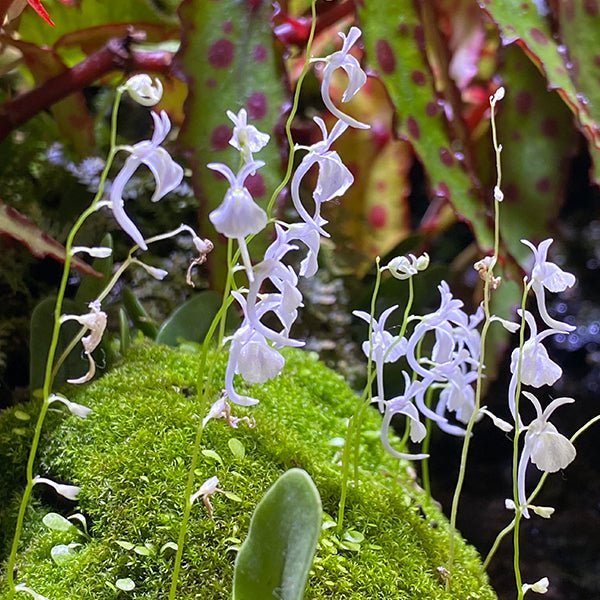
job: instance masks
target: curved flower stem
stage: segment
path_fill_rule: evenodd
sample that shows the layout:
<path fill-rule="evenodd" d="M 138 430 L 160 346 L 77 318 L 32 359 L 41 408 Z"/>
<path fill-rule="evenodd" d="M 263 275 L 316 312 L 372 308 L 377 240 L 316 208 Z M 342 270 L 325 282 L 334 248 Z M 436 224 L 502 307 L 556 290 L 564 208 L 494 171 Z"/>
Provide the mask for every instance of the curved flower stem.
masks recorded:
<path fill-rule="evenodd" d="M 490 298 L 493 278 L 493 269 L 497 262 L 499 254 L 500 222 L 499 204 L 501 200 L 494 192 L 494 240 L 493 259 L 485 276 L 483 305 L 484 313 L 484 321 L 480 337 L 480 353 L 477 374 L 474 408 L 466 428 L 463 443 L 458 478 L 453 497 L 450 518 L 450 530 L 448 564 L 447 569 L 450 575 L 446 581 L 446 589 L 450 590 L 451 585 L 455 546 L 456 526 L 459 502 L 466 473 L 467 461 L 472 431 L 480 409 L 483 384 L 483 370 L 485 362 L 487 334 L 491 323 Z M 490 99 L 491 111 L 492 140 L 496 157 L 496 165 L 497 177 L 496 188 L 500 190 L 502 179 L 501 162 L 500 158 L 502 147 L 498 144 L 495 117 L 495 105 L 498 99 L 494 96 Z"/>
<path fill-rule="evenodd" d="M 175 600 L 184 547 L 192 505 L 191 500 L 195 479 L 195 473 L 199 461 L 202 436 L 204 428 L 202 419 L 200 420 L 194 440 L 190 465 L 184 495 L 184 507 L 178 535 L 177 546 L 168 599 Z M 212 366 L 208 375 L 206 371 L 209 346 L 217 328 L 224 318 L 227 310 L 232 301 L 232 296 L 224 297 L 222 305 L 212 321 L 202 345 L 199 364 L 197 388 L 200 412 L 202 414 L 206 413 L 209 403 L 214 365 L 216 361 L 213 361 Z"/>
<path fill-rule="evenodd" d="M 516 371 L 514 375 L 517 379 L 517 384 L 515 394 L 515 425 L 513 443 L 512 474 L 513 480 L 513 497 L 516 509 L 515 516 L 513 523 L 514 528 L 513 545 L 513 565 L 515 576 L 515 583 L 517 591 L 517 599 L 520 600 L 523 596 L 522 583 L 522 579 L 520 571 L 520 530 L 521 512 L 519 504 L 518 489 L 518 472 L 520 428 L 519 403 L 521 388 L 521 374 L 523 354 L 523 349 L 525 341 L 525 307 L 529 288 L 525 277 L 523 292 L 521 302 L 521 320 L 519 334 L 519 350 Z"/>
<path fill-rule="evenodd" d="M 513 529 L 515 525 L 515 520 L 513 519 L 497 536 L 483 563 L 484 571 L 488 567 L 498 548 L 501 542 Z M 600 421 L 600 415 L 596 415 L 586 423 L 571 436 L 570 440 L 573 444 L 586 430 Z M 541 491 L 550 473 L 544 472 L 534 490 L 527 499 L 527 504 L 530 505 L 535 499 Z"/>
<path fill-rule="evenodd" d="M 421 476 L 423 487 L 428 498 L 431 498 L 431 489 L 429 467 L 429 458 L 424 458 L 421 462 Z M 426 421 L 426 434 L 422 446 L 422 453 L 429 454 L 429 450 L 431 438 L 432 426 L 432 421 L 428 418 Z M 429 408 L 431 404 L 431 399 L 433 392 L 433 388 L 429 386 L 426 392 L 425 403 Z"/>
<path fill-rule="evenodd" d="M 42 402 L 34 430 L 26 467 L 26 483 L 19 509 L 10 553 L 6 566 L 8 589 L 8 600 L 12 600 L 16 592 L 14 575 L 17 553 L 22 534 L 25 515 L 34 485 L 34 477 L 33 473 L 44 422 L 49 406 L 49 399 L 54 379 L 54 373 L 53 368 L 57 350 L 61 325 L 60 320 L 65 293 L 69 277 L 72 258 L 71 251 L 75 237 L 86 220 L 91 215 L 97 210 L 97 205 L 103 195 L 108 174 L 116 152 L 116 125 L 118 108 L 122 92 L 116 91 L 111 120 L 110 148 L 106 163 L 100 178 L 98 189 L 89 207 L 82 212 L 69 232 L 65 245 L 65 257 L 62 276 L 57 293 L 52 334 L 47 357 L 42 392 Z"/>
<path fill-rule="evenodd" d="M 284 178 L 276 188 L 273 193 L 267 206 L 267 215 L 270 217 L 272 211 L 275 203 L 279 195 L 291 178 L 294 164 L 295 147 L 291 132 L 292 124 L 298 109 L 302 84 L 310 66 L 310 54 L 314 37 L 317 22 L 316 17 L 316 0 L 311 0 L 311 26 L 309 35 L 306 46 L 306 58 L 297 81 L 291 109 L 286 121 L 285 131 L 289 148 L 289 154 L 287 168 Z"/>

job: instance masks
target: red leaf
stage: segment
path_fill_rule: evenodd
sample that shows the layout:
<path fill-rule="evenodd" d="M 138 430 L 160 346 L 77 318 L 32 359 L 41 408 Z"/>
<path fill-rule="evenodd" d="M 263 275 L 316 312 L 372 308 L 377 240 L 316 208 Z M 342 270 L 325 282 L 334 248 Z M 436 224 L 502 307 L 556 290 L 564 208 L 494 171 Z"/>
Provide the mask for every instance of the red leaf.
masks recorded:
<path fill-rule="evenodd" d="M 47 22 L 49 25 L 54 26 L 54 23 L 45 9 L 42 4 L 40 0 L 27 0 L 28 4 L 36 11 L 39 16 L 41 16 L 43 20 Z"/>
<path fill-rule="evenodd" d="M 42 230 L 30 219 L 13 208 L 0 201 L 0 234 L 7 235 L 25 245 L 34 256 L 42 258 L 48 255 L 61 263 L 65 261 L 65 248 L 57 241 Z M 102 275 L 80 259 L 73 257 L 72 265 L 80 271 L 98 277 Z"/>

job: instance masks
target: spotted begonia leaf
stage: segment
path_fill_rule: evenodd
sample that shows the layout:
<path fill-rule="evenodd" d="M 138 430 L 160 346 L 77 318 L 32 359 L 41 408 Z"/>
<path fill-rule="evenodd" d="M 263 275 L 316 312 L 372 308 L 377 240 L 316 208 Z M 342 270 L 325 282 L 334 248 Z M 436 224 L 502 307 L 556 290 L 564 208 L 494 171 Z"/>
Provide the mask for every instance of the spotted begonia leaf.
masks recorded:
<path fill-rule="evenodd" d="M 549 88 L 557 91 L 576 117 L 582 131 L 588 140 L 595 169 L 594 179 L 600 183 L 600 94 L 597 77 L 600 63 L 596 63 L 594 78 L 583 83 L 581 79 L 589 77 L 589 63 L 600 57 L 598 42 L 600 36 L 598 14 L 600 7 L 597 0 L 559 2 L 560 7 L 561 25 L 565 27 L 565 42 L 577 47 L 570 58 L 571 48 L 557 43 L 552 34 L 548 17 L 539 13 L 534 1 L 508 0 L 482 0 L 478 3 L 490 16 L 498 26 L 502 42 L 508 44 L 515 42 L 522 46 L 528 55 L 545 77 Z M 577 58 L 586 53 L 588 54 L 584 62 L 585 70 L 579 72 L 574 67 L 573 58 Z M 575 19 L 575 13 L 579 17 L 576 22 L 569 22 L 571 14 Z M 576 12 L 575 5 L 582 5 Z"/>
<path fill-rule="evenodd" d="M 335 148 L 354 176 L 354 183 L 340 201 L 340 206 L 329 203 L 323 207 L 323 214 L 330 222 L 327 228 L 335 242 L 348 242 L 361 258 L 352 255 L 353 271 L 360 275 L 370 268 L 376 256 L 384 256 L 410 234 L 410 215 L 407 199 L 410 192 L 409 172 L 413 162 L 413 153 L 410 145 L 407 141 L 392 139 L 391 132 L 393 113 L 383 85 L 377 78 L 370 77 L 359 93 L 343 106 L 343 110 L 354 118 L 372 125 L 370 130 L 348 129 L 335 144 Z M 330 87 L 331 97 L 339 107 L 346 82 L 344 76 L 336 72 Z M 327 121 L 329 129 L 336 121 L 331 116 Z"/>
<path fill-rule="evenodd" d="M 424 31 L 413 2 L 406 0 L 399 2 L 378 2 L 374 0 L 366 0 L 359 12 L 363 30 L 366 53 L 369 65 L 378 72 L 386 87 L 397 113 L 397 130 L 401 138 L 408 140 L 423 163 L 430 181 L 434 196 L 448 199 L 461 217 L 469 222 L 480 247 L 489 248 L 492 244 L 492 237 L 484 203 L 474 190 L 478 185 L 473 174 L 467 172 L 462 158 L 464 150 L 450 135 L 444 105 L 436 95 L 434 79 L 426 57 Z"/>
<path fill-rule="evenodd" d="M 505 97 L 499 105 L 497 121 L 500 139 L 504 149 L 502 153 L 504 201 L 501 206 L 501 235 L 510 253 L 518 258 L 531 255 L 529 251 L 519 240 L 525 238 L 536 242 L 546 236 L 551 223 L 558 215 L 569 171 L 568 166 L 575 152 L 577 143 L 577 133 L 572 123 L 572 115 L 556 92 L 544 91 L 544 78 L 518 46 L 512 45 L 504 49 L 504 60 L 500 71 L 507 90 Z"/>
<path fill-rule="evenodd" d="M 0 235 L 6 235 L 18 241 L 26 246 L 33 256 L 40 258 L 48 256 L 60 262 L 64 262 L 65 256 L 65 249 L 58 241 L 51 237 L 27 217 L 12 207 L 8 206 L 0 200 Z M 77 257 L 73 257 L 72 262 L 73 267 L 89 275 L 100 276 L 98 272 Z"/>
<path fill-rule="evenodd" d="M 274 189 L 283 177 L 280 155 L 276 139 L 286 97 L 270 24 L 272 5 L 265 1 L 255 2 L 184 0 L 180 9 L 184 41 L 178 57 L 188 83 L 189 91 L 185 106 L 185 118 L 179 140 L 186 149 L 192 169 L 192 184 L 201 204 L 201 234 L 214 238 L 214 229 L 208 219 L 208 213 L 222 202 L 227 185 L 220 175 L 206 168 L 208 162 L 223 162 L 236 172 L 240 163 L 240 154 L 229 143 L 234 125 L 226 115 L 227 110 L 237 113 L 242 107 L 247 110 L 249 123 L 271 136 L 271 141 L 254 157 L 263 161 L 267 164 L 246 180 L 246 186 L 257 202 L 264 207 Z M 218 244 L 211 256 L 214 282 L 222 278 L 215 270 L 224 268 L 223 244 Z M 264 247 L 257 238 L 249 249 L 257 257 Z"/>
<path fill-rule="evenodd" d="M 94 145 L 94 123 L 88 111 L 84 95 L 81 91 L 73 93 L 50 107 L 62 137 L 80 157 L 87 156 Z M 32 43 L 1 37 L 4 42 L 16 48 L 22 53 L 23 59 L 37 83 L 41 83 L 50 78 L 58 75 L 67 71 L 67 67 L 55 51 L 47 47 L 40 47 Z"/>

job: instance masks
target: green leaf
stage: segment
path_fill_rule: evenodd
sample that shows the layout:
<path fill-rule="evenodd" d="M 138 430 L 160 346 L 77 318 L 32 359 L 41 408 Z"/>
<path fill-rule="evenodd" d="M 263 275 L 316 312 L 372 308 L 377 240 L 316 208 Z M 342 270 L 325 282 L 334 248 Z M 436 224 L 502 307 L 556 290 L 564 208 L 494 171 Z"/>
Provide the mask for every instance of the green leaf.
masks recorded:
<path fill-rule="evenodd" d="M 240 549 L 236 560 L 234 574 L 233 600 L 264 600 L 275 597 L 281 600 L 302 600 L 304 589 L 316 548 L 320 530 L 322 510 L 320 497 L 317 489 L 309 475 L 301 469 L 290 469 L 280 477 L 266 493 L 258 505 L 252 517 L 249 534 Z"/>
<path fill-rule="evenodd" d="M 235 438 L 230 438 L 228 441 L 228 446 L 231 452 L 236 459 L 242 460 L 245 456 L 245 448 L 242 442 Z"/>
<path fill-rule="evenodd" d="M 501 101 L 497 118 L 499 140 L 504 149 L 502 153 L 503 188 L 505 197 L 500 207 L 500 231 L 504 243 L 512 255 L 520 260 L 532 254 L 521 242 L 521 238 L 537 241 L 545 237 L 558 215 L 563 199 L 569 173 L 565 167 L 576 152 L 578 138 L 571 114 L 557 93 L 546 91 L 544 78 L 518 46 L 514 44 L 505 49 L 501 72 L 506 89 L 505 98 Z"/>
<path fill-rule="evenodd" d="M 54 0 L 49 2 L 44 0 L 44 4 L 55 23 L 55 27 L 48 27 L 33 11 L 27 10 L 22 14 L 19 33 L 25 40 L 41 45 L 51 45 L 61 41 L 61 37 L 71 34 L 87 27 L 92 28 L 109 23 L 127 23 L 137 31 L 143 29 L 143 23 L 162 23 L 166 22 L 166 16 L 151 7 L 151 3 L 145 0 L 128 0 L 124 2 L 107 2 L 103 0 L 86 0 L 76 5 L 68 4 Z"/>
<path fill-rule="evenodd" d="M 436 83 L 426 56 L 423 27 L 413 0 L 399 0 L 395 2 L 380 2 L 376 0 L 365 0 L 359 11 L 363 32 L 366 54 L 370 66 L 377 70 L 396 109 L 397 130 L 401 138 L 408 140 L 423 163 L 434 195 L 449 200 L 462 217 L 469 221 L 479 245 L 486 248 L 494 246 L 492 232 L 487 222 L 483 202 L 473 190 L 477 183 L 474 173 L 467 173 L 465 163 L 456 151 L 458 142 L 449 136 L 449 126 L 436 93 Z M 459 148 L 464 154 L 468 148 Z"/>
<path fill-rule="evenodd" d="M 223 465 L 223 460 L 219 454 L 215 451 L 210 449 L 206 449 L 201 451 L 202 455 L 213 460 L 217 462 L 221 465 Z"/>
<path fill-rule="evenodd" d="M 485 2 L 483 8 L 497 24 L 503 44 L 516 42 L 522 47 L 536 66 L 544 74 L 548 88 L 556 90 L 575 116 L 583 133 L 590 143 L 590 150 L 595 169 L 595 180 L 600 183 L 600 93 L 598 85 L 598 76 L 600 72 L 600 63 L 598 47 L 600 43 L 600 19 L 596 2 L 559 2 L 560 28 L 568 47 L 559 46 L 550 28 L 550 19 L 539 14 L 534 2 L 524 2 L 520 0 L 490 0 Z"/>
<path fill-rule="evenodd" d="M 204 291 L 196 294 L 175 310 L 162 324 L 156 338 L 156 342 L 176 347 L 182 340 L 202 343 L 204 339 L 212 321 L 221 306 L 222 298 L 221 294 L 213 291 Z M 229 311 L 230 321 L 237 321 L 236 315 Z"/>
<path fill-rule="evenodd" d="M 151 339 L 156 339 L 158 333 L 158 329 L 155 322 L 150 317 L 131 289 L 127 287 L 122 287 L 122 298 L 125 309 L 135 327 L 139 329 L 145 336 Z"/>
<path fill-rule="evenodd" d="M 119 340 L 120 346 L 119 350 L 124 357 L 128 350 L 131 343 L 131 338 L 129 328 L 129 324 L 126 311 L 121 307 L 119 309 Z"/>
<path fill-rule="evenodd" d="M 73 560 L 76 556 L 76 552 L 68 545 L 63 544 L 59 544 L 52 547 L 51 552 L 51 557 L 55 564 L 59 566 L 64 565 Z"/>
<path fill-rule="evenodd" d="M 121 540 L 116 540 L 115 543 L 126 550 L 129 551 L 135 548 L 135 544 L 132 543 L 127 541 Z"/>
<path fill-rule="evenodd" d="M 275 133 L 288 97 L 281 76 L 280 56 L 276 48 L 271 25 L 272 7 L 270 2 L 251 3 L 232 0 L 211 3 L 204 0 L 183 0 L 179 12 L 183 29 L 183 43 L 177 58 L 188 80 L 189 93 L 185 103 L 186 115 L 179 139 L 191 160 L 192 184 L 197 195 L 201 200 L 201 230 L 207 232 L 214 231 L 207 214 L 222 202 L 227 186 L 225 181 L 206 168 L 208 162 L 223 162 L 236 172 L 240 162 L 239 152 L 229 145 L 233 124 L 226 115 L 227 109 L 236 113 L 244 106 L 248 112 L 248 122 L 272 136 L 269 144 L 255 156 L 267 164 L 245 181 L 256 202 L 265 207 L 272 192 L 282 179 L 281 160 Z M 210 258 L 213 280 L 222 284 L 226 272 L 225 245 L 217 242 Z M 262 256 L 268 240 L 259 238 L 252 243 L 249 251 L 255 256 Z"/>
<path fill-rule="evenodd" d="M 65 532 L 71 531 L 77 528 L 69 521 L 61 515 L 53 512 L 52 512 L 45 515 L 42 520 L 43 524 L 50 530 Z"/>

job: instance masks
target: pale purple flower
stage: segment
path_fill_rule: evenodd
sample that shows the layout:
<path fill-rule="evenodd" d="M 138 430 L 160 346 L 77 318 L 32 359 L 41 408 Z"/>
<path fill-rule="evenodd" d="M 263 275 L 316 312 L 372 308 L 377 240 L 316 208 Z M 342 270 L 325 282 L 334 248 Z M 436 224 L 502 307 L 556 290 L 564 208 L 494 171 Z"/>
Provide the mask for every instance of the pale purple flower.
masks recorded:
<path fill-rule="evenodd" d="M 86 418 L 92 411 L 92 409 L 80 404 L 73 402 L 69 400 L 65 397 L 59 394 L 51 394 L 48 399 L 48 403 L 49 405 L 55 402 L 59 402 L 66 406 L 69 411 L 74 415 L 80 418 Z"/>
<path fill-rule="evenodd" d="M 363 311 L 355 310 L 352 314 L 371 324 L 371 341 L 368 340 L 363 343 L 362 348 L 363 352 L 367 357 L 371 356 L 376 368 L 376 372 L 378 407 L 381 413 L 384 409 L 385 394 L 384 392 L 383 375 L 384 363 L 396 362 L 401 357 L 405 354 L 407 344 L 406 339 L 394 336 L 385 329 L 386 321 L 390 316 L 398 307 L 398 305 L 393 305 L 384 311 L 378 320 L 372 318 L 370 314 Z"/>
<path fill-rule="evenodd" d="M 347 129 L 347 125 L 341 121 L 337 122 L 329 133 L 322 119 L 315 116 L 314 120 L 317 124 L 323 136 L 323 140 L 311 145 L 303 159 L 293 175 L 290 187 L 292 199 L 296 210 L 304 222 L 312 226 L 322 235 L 328 237 L 327 233 L 322 227 L 324 223 L 320 213 L 322 203 L 343 195 L 353 182 L 354 178 L 349 170 L 342 162 L 337 152 L 329 150 L 332 143 Z M 310 215 L 302 203 L 300 197 L 300 182 L 314 165 L 318 165 L 319 172 L 317 178 L 317 182 L 313 195 L 315 206 L 314 214 Z"/>
<path fill-rule="evenodd" d="M 517 482 L 519 505 L 524 517 L 529 518 L 526 500 L 525 479 L 527 466 L 530 461 L 540 470 L 544 472 L 553 473 L 568 466 L 575 459 L 576 453 L 575 448 L 568 438 L 558 432 L 555 426 L 548 421 L 553 412 L 562 405 L 573 403 L 575 399 L 564 397 L 555 399 L 543 411 L 539 401 L 532 393 L 522 392 L 535 406 L 536 417 L 526 428 L 524 445 L 519 461 Z"/>
<path fill-rule="evenodd" d="M 233 132 L 229 144 L 240 151 L 244 162 L 249 163 L 253 162 L 253 158 L 252 153 L 260 151 L 268 143 L 270 136 L 259 131 L 255 126 L 247 124 L 247 114 L 246 110 L 242 108 L 237 115 L 231 111 L 227 111 L 227 115 L 234 124 Z"/>
<path fill-rule="evenodd" d="M 548 249 L 554 240 L 550 238 L 541 242 L 537 248 L 527 240 L 521 240 L 521 242 L 530 248 L 534 254 L 535 261 L 531 274 L 531 287 L 535 294 L 540 314 L 544 322 L 551 328 L 564 332 L 574 331 L 575 327 L 558 321 L 549 316 L 546 306 L 545 295 L 545 289 L 551 292 L 555 293 L 564 291 L 574 285 L 576 281 L 575 276 L 562 270 L 559 266 L 547 260 Z"/>
<path fill-rule="evenodd" d="M 150 201 L 156 202 L 178 186 L 181 182 L 183 177 L 183 170 L 181 166 L 174 162 L 166 150 L 160 146 L 170 131 L 171 124 L 166 111 L 161 111 L 160 115 L 150 112 L 154 122 L 154 132 L 151 140 L 142 141 L 126 149 L 131 153 L 122 168 L 113 181 L 109 196 L 113 214 L 118 224 L 133 240 L 141 249 L 146 250 L 147 246 L 141 233 L 125 212 L 122 196 L 125 186 L 140 165 L 144 164 L 149 168 L 155 178 L 156 188 Z"/>
<path fill-rule="evenodd" d="M 191 495 L 190 500 L 190 505 L 194 503 L 200 496 L 209 515 L 211 518 L 213 514 L 213 508 L 209 498 L 217 492 L 223 492 L 218 488 L 219 480 L 217 476 L 212 476 L 205 481 L 198 490 L 198 491 Z"/>
<path fill-rule="evenodd" d="M 413 254 L 393 258 L 388 264 L 387 267 L 391 275 L 397 279 L 404 280 L 409 278 L 426 269 L 429 265 L 429 257 L 427 253 L 424 253 L 418 257 Z"/>
<path fill-rule="evenodd" d="M 127 91 L 133 100 L 144 106 L 152 106 L 158 103 L 162 97 L 163 87 L 161 82 L 157 77 L 153 81 L 149 75 L 145 74 L 137 74 L 128 79 L 126 83 L 118 89 L 122 91 Z"/>
<path fill-rule="evenodd" d="M 322 75 L 321 92 L 324 104 L 331 113 L 346 124 L 356 128 L 368 129 L 370 126 L 355 119 L 339 110 L 332 101 L 329 90 L 333 73 L 339 68 L 343 69 L 348 77 L 348 84 L 342 95 L 342 102 L 348 102 L 366 82 L 367 77 L 356 58 L 349 53 L 350 49 L 354 45 L 361 35 L 360 28 L 352 27 L 347 36 L 341 32 L 337 33 L 343 40 L 342 49 L 324 58 L 311 59 L 311 62 L 325 62 Z"/>
<path fill-rule="evenodd" d="M 59 318 L 61 324 L 68 321 L 75 321 L 87 328 L 89 330 L 89 334 L 81 339 L 84 350 L 84 352 L 88 359 L 89 365 L 88 372 L 80 378 L 66 380 L 70 383 L 75 384 L 82 384 L 92 379 L 95 373 L 96 367 L 92 354 L 100 343 L 107 324 L 107 317 L 106 313 L 100 310 L 100 303 L 97 301 L 89 303 L 90 312 L 83 315 L 63 315 Z"/>

